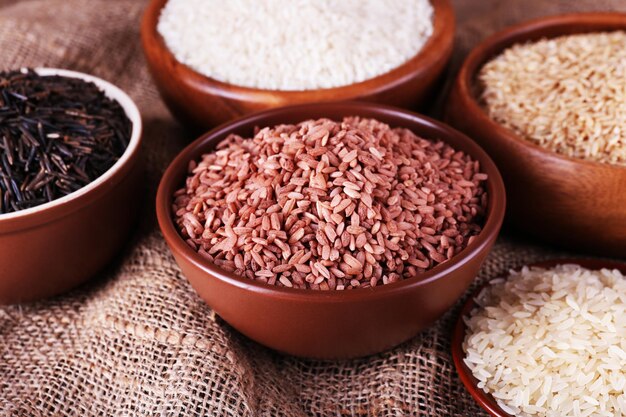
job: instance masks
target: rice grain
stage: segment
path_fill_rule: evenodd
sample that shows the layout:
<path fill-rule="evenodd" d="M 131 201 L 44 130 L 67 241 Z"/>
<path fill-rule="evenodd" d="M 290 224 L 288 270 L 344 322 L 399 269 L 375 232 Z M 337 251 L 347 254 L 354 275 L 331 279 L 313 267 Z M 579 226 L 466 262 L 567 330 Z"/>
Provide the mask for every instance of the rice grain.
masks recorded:
<path fill-rule="evenodd" d="M 215 152 L 204 155 L 198 163 L 190 164 L 186 185 L 175 193 L 173 207 L 179 231 L 187 242 L 214 263 L 242 275 L 275 285 L 314 289 L 348 289 L 389 283 L 418 275 L 458 254 L 479 231 L 486 211 L 487 197 L 477 161 L 441 142 L 425 140 L 405 129 L 395 129 L 375 120 L 350 117 L 340 122 L 324 119 L 306 121 L 296 125 L 283 125 L 259 129 L 251 140 L 232 135 L 218 145 Z M 377 149 L 378 155 L 372 155 L 370 149 Z"/>
<path fill-rule="evenodd" d="M 523 138 L 552 151 L 571 157 L 619 165 L 626 165 L 626 31 L 571 35 L 537 41 L 532 43 L 514 45 L 486 64 L 481 70 L 478 77 L 483 89 L 481 98 L 487 112 L 492 119 L 512 130 Z"/>
<path fill-rule="evenodd" d="M 478 307 L 466 318 L 467 332 L 463 347 L 466 354 L 464 361 L 478 381 L 478 387 L 493 396 L 502 409 L 515 416 L 540 416 L 551 417 L 574 416 L 617 416 L 626 414 L 626 370 L 626 278 L 617 270 L 589 270 L 576 265 L 561 265 L 551 269 L 527 268 L 512 273 L 506 280 L 494 280 L 477 298 Z"/>
<path fill-rule="evenodd" d="M 308 90 L 343 86 L 367 80 L 392 70 L 403 64 L 418 53 L 433 33 L 433 8 L 429 0 L 228 0 L 169 0 L 163 8 L 157 27 L 167 46 L 178 60 L 210 78 L 235 85 L 272 90 Z M 313 154 L 323 151 L 329 140 L 329 132 L 322 128 L 310 132 L 308 139 L 317 142 L 319 148 Z"/>

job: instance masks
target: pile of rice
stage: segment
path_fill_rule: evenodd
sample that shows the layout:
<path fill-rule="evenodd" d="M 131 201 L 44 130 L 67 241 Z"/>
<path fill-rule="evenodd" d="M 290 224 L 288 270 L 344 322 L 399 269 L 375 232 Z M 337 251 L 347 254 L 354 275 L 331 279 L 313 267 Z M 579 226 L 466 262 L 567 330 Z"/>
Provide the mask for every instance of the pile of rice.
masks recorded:
<path fill-rule="evenodd" d="M 464 346 L 466 354 L 465 363 L 479 381 L 479 387 L 494 397 L 503 410 L 515 416 L 543 416 L 552 417 L 575 416 L 611 416 L 626 415 L 626 282 L 620 271 L 604 269 L 597 271 L 585 269 L 577 265 L 563 265 L 551 269 L 525 268 L 505 280 L 497 279 L 479 295 L 477 302 L 480 307 L 472 312 L 466 323 L 468 328 Z"/>
<path fill-rule="evenodd" d="M 492 119 L 509 128 L 522 137 L 549 150 L 571 157 L 619 165 L 626 165 L 626 31 L 563 36 L 531 43 L 514 45 L 484 66 L 480 72 L 479 79 L 484 89 L 482 96 L 486 110 Z"/>
<path fill-rule="evenodd" d="M 400 66 L 418 53 L 433 32 L 433 8 L 428 0 L 183 0 L 169 0 L 163 10 L 158 23 L 158 30 L 176 59 L 203 74 L 223 82 L 241 86 L 273 90 L 307 90 L 343 86 L 373 78 Z"/>
<path fill-rule="evenodd" d="M 349 117 L 340 122 L 327 119 L 310 120 L 294 125 L 281 125 L 260 129 L 251 140 L 233 134 L 217 146 L 217 150 L 191 163 L 185 186 L 175 193 L 173 204 L 176 224 L 187 243 L 211 262 L 238 275 L 273 285 L 318 290 L 338 290 L 372 287 L 413 277 L 453 257 L 465 248 L 480 231 L 486 210 L 487 196 L 484 185 L 487 175 L 480 172 L 479 162 L 443 142 L 421 139 L 408 129 L 394 128 L 374 119 Z"/>

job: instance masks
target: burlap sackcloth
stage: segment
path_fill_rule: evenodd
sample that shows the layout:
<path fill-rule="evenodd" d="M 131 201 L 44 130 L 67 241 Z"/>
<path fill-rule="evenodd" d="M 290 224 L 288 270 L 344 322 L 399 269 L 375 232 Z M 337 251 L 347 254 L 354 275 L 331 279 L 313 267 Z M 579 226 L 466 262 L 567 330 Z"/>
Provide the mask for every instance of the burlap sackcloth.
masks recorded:
<path fill-rule="evenodd" d="M 452 310 L 430 329 L 394 350 L 359 360 L 335 362 L 310 361 L 277 354 L 244 338 L 219 319 L 196 295 L 178 269 L 155 225 L 152 200 L 159 177 L 169 160 L 191 139 L 173 120 L 163 106 L 146 70 L 139 41 L 138 28 L 144 2 L 124 0 L 64 0 L 28 1 L 0 0 L 0 68 L 9 69 L 25 66 L 47 66 L 67 68 L 95 74 L 119 85 L 136 100 L 144 116 L 149 190 L 141 225 L 125 255 L 100 277 L 65 296 L 38 303 L 0 308 L 0 415 L 38 416 L 149 415 L 264 416 L 485 416 L 465 390 L 456 375 L 449 352 L 450 333 L 458 308 Z M 477 41 L 496 30 L 527 18 L 575 10 L 626 10 L 625 0 L 456 0 L 458 27 L 453 68 Z M 483 268 L 477 283 L 527 262 L 554 256 L 554 251 L 502 237 Z"/>

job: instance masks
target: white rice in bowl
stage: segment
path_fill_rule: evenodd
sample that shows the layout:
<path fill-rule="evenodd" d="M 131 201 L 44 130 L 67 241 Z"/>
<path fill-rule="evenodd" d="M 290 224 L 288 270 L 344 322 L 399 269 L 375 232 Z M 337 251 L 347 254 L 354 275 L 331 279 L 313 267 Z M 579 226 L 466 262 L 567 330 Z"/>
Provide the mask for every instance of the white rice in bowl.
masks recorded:
<path fill-rule="evenodd" d="M 466 355 L 464 361 L 478 381 L 478 387 L 493 396 L 502 409 L 512 415 L 557 417 L 572 416 L 617 416 L 626 414 L 626 281 L 621 271 L 605 269 L 594 271 L 575 265 L 562 265 L 551 269 L 525 268 L 518 272 L 512 272 L 509 278 L 495 280 L 477 296 L 478 307 L 466 318 L 467 332 L 463 347 Z"/>
<path fill-rule="evenodd" d="M 176 59 L 208 77 L 234 85 L 271 90 L 308 90 L 343 86 L 370 79 L 399 67 L 417 54 L 433 33 L 433 7 L 428 0 L 169 0 L 162 11 L 157 28 Z"/>

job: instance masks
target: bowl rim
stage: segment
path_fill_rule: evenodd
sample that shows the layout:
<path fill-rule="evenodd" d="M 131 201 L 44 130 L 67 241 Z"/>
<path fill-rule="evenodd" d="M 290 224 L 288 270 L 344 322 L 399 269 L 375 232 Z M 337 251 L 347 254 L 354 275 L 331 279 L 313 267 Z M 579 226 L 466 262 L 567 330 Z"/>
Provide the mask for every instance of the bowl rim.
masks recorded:
<path fill-rule="evenodd" d="M 475 79 L 481 68 L 491 59 L 497 56 L 505 50 L 515 44 L 521 44 L 546 38 L 550 39 L 558 36 L 578 34 L 626 30 L 626 13 L 614 12 L 584 12 L 554 15 L 533 19 L 508 27 L 489 36 L 476 45 L 470 52 L 460 67 L 455 83 L 456 87 L 472 116 L 477 119 L 484 129 L 495 131 L 499 139 L 514 143 L 541 155 L 554 163 L 564 163 L 584 166 L 590 168 L 626 170 L 626 165 L 618 165 L 580 158 L 572 157 L 549 150 L 524 138 L 508 128 L 490 118 L 481 105 L 475 93 Z M 546 36 L 538 36 L 538 33 L 547 28 L 560 29 L 563 33 Z M 613 29 L 600 29 L 609 26 Z"/>
<path fill-rule="evenodd" d="M 513 417 L 512 415 L 502 410 L 491 394 L 485 392 L 477 386 L 478 381 L 463 361 L 465 354 L 462 346 L 464 342 L 467 329 L 464 320 L 477 305 L 475 301 L 479 294 L 486 288 L 490 286 L 493 279 L 500 278 L 508 279 L 513 271 L 518 271 L 525 266 L 531 267 L 550 268 L 560 265 L 569 264 L 576 264 L 588 269 L 597 270 L 602 268 L 617 269 L 626 275 L 626 262 L 596 258 L 555 258 L 546 260 L 534 262 L 509 270 L 477 287 L 467 298 L 463 303 L 452 329 L 451 347 L 450 348 L 453 361 L 457 374 L 463 385 L 477 403 L 493 417 Z"/>
<path fill-rule="evenodd" d="M 333 101 L 348 100 L 355 96 L 355 89 L 366 91 L 370 94 L 376 94 L 402 84 L 408 80 L 421 75 L 429 68 L 440 59 L 438 52 L 441 48 L 440 41 L 450 44 L 450 50 L 454 41 L 455 17 L 451 0 L 428 0 L 433 8 L 433 32 L 418 52 L 410 59 L 398 66 L 382 74 L 359 82 L 331 88 L 300 90 L 276 90 L 248 87 L 223 82 L 205 75 L 178 60 L 167 46 L 165 40 L 158 30 L 158 22 L 163 8 L 169 0 L 151 0 L 144 13 L 141 26 L 141 34 L 144 41 L 144 51 L 146 42 L 157 46 L 158 50 L 164 55 L 167 61 L 175 63 L 182 73 L 181 77 L 197 88 L 224 92 L 227 96 L 265 97 L 269 94 L 289 102 L 308 94 L 316 94 L 316 101 L 333 100 Z M 423 65 L 426 57 L 428 65 Z"/>
<path fill-rule="evenodd" d="M 67 215 L 84 206 L 90 202 L 94 193 L 101 189 L 112 186 L 113 181 L 128 164 L 130 160 L 135 158 L 140 146 L 143 129 L 141 115 L 137 106 L 128 94 L 113 84 L 101 78 L 88 74 L 71 70 L 46 67 L 36 67 L 32 69 L 38 74 L 44 76 L 58 76 L 81 79 L 93 83 L 109 97 L 119 103 L 132 123 L 132 132 L 127 146 L 120 158 L 106 171 L 92 182 L 69 194 L 49 202 L 26 209 L 13 212 L 0 214 L 0 223 L 4 231 L 12 226 L 20 227 L 20 225 L 34 226 L 52 218 Z"/>
<path fill-rule="evenodd" d="M 164 174 L 159 185 L 156 198 L 157 219 L 162 233 L 175 256 L 180 256 L 208 275 L 212 276 L 221 281 L 245 290 L 282 299 L 303 300 L 323 300 L 327 302 L 345 302 L 351 300 L 373 299 L 401 293 L 433 282 L 461 268 L 491 245 L 496 239 L 504 217 L 506 202 L 504 183 L 496 165 L 482 148 L 464 134 L 440 122 L 425 116 L 395 107 L 373 103 L 349 102 L 319 103 L 301 104 L 277 108 L 255 113 L 223 124 L 205 133 L 182 150 L 169 165 Z M 306 113 L 325 110 L 330 111 L 338 110 L 350 110 L 355 114 L 367 111 L 370 115 L 400 117 L 406 121 L 437 130 L 441 134 L 438 138 L 445 142 L 444 136 L 453 135 L 464 142 L 465 152 L 481 162 L 481 170 L 488 174 L 487 186 L 489 194 L 488 212 L 483 228 L 474 241 L 447 262 L 436 266 L 420 275 L 420 279 L 410 278 L 393 283 L 370 288 L 345 291 L 319 291 L 273 286 L 238 276 L 211 263 L 191 248 L 180 235 L 172 218 L 171 197 L 177 186 L 176 178 L 186 171 L 190 159 L 211 143 L 233 131 L 246 125 L 264 125 L 264 119 L 301 112 Z M 303 121 L 308 116 L 302 115 Z"/>

